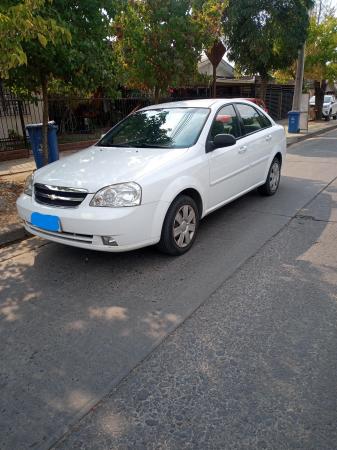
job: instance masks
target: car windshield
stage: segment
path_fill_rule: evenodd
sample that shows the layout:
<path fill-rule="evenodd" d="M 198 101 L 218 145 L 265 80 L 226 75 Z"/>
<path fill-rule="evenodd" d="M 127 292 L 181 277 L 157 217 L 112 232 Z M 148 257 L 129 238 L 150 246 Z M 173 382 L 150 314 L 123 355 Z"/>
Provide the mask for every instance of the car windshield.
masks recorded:
<path fill-rule="evenodd" d="M 206 108 L 174 108 L 154 109 L 146 110 L 137 112 L 131 115 L 117 125 L 100 140 L 97 145 L 101 146 L 112 147 L 177 148 L 184 148 L 189 147 L 195 144 L 202 130 L 208 116 L 210 110 Z"/>
<path fill-rule="evenodd" d="M 330 103 L 332 100 L 332 96 L 328 95 L 325 95 L 324 98 L 324 103 Z M 314 104 L 315 102 L 315 96 L 312 96 L 310 100 L 310 103 Z"/>

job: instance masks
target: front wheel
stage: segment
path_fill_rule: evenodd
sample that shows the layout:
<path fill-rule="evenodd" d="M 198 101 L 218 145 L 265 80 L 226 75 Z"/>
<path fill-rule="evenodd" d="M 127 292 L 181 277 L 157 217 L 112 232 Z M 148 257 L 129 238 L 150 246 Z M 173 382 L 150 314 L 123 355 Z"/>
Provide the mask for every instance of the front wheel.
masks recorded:
<path fill-rule="evenodd" d="M 177 256 L 184 254 L 191 248 L 195 240 L 199 224 L 199 214 L 197 206 L 194 200 L 190 197 L 185 195 L 181 195 L 174 200 L 167 213 L 165 218 L 162 230 L 161 239 L 158 245 L 159 250 L 170 255 Z"/>
<path fill-rule="evenodd" d="M 279 186 L 281 174 L 281 164 L 280 160 L 276 157 L 275 157 L 270 167 L 267 178 L 266 182 L 261 186 L 258 188 L 259 192 L 263 195 L 270 196 L 274 195 L 277 191 Z"/>
<path fill-rule="evenodd" d="M 328 115 L 329 116 L 325 116 L 325 121 L 330 121 L 331 115 L 331 110 Z"/>

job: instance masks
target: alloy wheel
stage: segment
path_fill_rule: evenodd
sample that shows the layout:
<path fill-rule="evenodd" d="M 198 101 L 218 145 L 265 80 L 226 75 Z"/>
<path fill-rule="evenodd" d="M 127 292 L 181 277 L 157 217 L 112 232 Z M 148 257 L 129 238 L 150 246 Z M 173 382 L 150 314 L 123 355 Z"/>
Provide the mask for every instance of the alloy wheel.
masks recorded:
<path fill-rule="evenodd" d="M 176 245 L 180 248 L 184 248 L 188 246 L 191 242 L 194 236 L 196 228 L 196 224 L 197 220 L 195 212 L 191 205 L 184 205 L 179 208 L 176 214 L 174 221 L 173 228 L 173 235 Z"/>
<path fill-rule="evenodd" d="M 278 162 L 279 161 L 275 161 L 272 166 L 270 172 L 269 177 L 269 181 L 270 189 L 273 193 L 274 192 L 277 190 L 279 184 L 280 178 L 280 166 Z"/>

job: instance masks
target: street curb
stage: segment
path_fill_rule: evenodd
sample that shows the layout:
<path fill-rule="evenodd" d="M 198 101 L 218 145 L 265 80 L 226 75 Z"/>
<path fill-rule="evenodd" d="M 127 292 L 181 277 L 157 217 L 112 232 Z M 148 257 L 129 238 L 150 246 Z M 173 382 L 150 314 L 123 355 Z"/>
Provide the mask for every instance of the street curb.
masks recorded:
<path fill-rule="evenodd" d="M 13 225 L 9 230 L 5 232 L 0 234 L 0 248 L 4 247 L 13 243 L 17 241 L 21 241 L 27 238 L 29 235 L 23 226 Z"/>
<path fill-rule="evenodd" d="M 325 133 L 331 131 L 335 129 L 337 129 L 337 124 L 333 124 L 335 125 L 332 125 L 323 129 L 318 130 L 314 132 L 306 134 L 306 135 L 290 137 L 287 137 L 287 141 L 289 139 L 294 139 L 294 142 L 291 142 L 287 143 L 287 147 L 289 147 L 298 143 Z"/>

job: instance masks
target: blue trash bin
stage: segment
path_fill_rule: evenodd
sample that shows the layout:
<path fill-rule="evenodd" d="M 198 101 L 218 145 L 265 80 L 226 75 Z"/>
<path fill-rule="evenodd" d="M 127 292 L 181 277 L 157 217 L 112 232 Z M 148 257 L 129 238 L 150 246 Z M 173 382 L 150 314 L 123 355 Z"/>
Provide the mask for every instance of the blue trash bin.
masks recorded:
<path fill-rule="evenodd" d="M 38 124 L 30 124 L 25 126 L 29 134 L 29 137 L 37 169 L 43 167 L 42 137 L 42 123 Z M 57 137 L 57 132 L 58 128 L 54 121 L 50 121 L 48 124 L 48 163 L 54 162 L 59 159 L 59 155 Z"/>
<path fill-rule="evenodd" d="M 300 131 L 300 112 L 296 111 L 292 111 L 288 112 L 288 132 L 291 133 L 299 133 Z"/>

